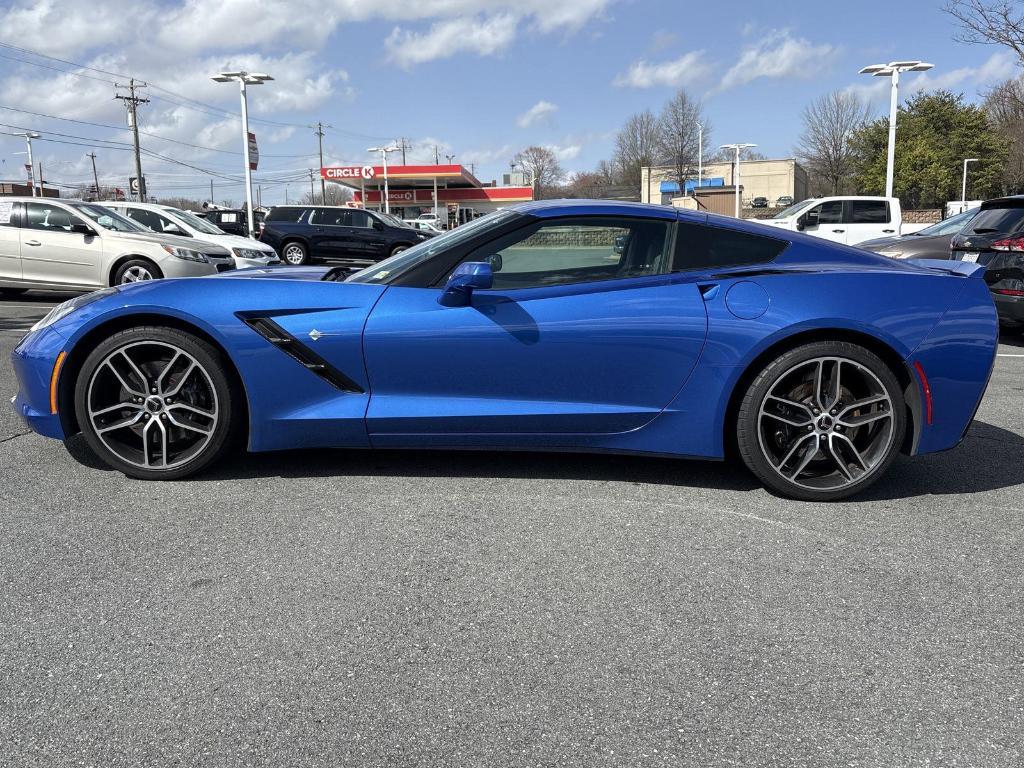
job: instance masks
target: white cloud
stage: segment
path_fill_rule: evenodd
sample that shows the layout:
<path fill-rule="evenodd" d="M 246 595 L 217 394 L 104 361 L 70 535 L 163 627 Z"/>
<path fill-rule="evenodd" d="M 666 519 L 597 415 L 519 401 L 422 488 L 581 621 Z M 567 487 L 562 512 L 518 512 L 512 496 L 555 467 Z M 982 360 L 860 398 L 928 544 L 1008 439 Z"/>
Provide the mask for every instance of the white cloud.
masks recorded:
<path fill-rule="evenodd" d="M 546 148 L 553 152 L 560 162 L 570 161 L 576 158 L 582 150 L 582 145 L 570 143 L 563 145 L 546 145 Z"/>
<path fill-rule="evenodd" d="M 804 38 L 793 38 L 787 30 L 770 32 L 756 43 L 745 48 L 736 62 L 724 75 L 717 90 L 725 90 L 743 85 L 760 78 L 787 79 L 810 79 L 820 74 L 823 64 L 835 54 L 837 49 L 829 44 L 814 45 Z"/>
<path fill-rule="evenodd" d="M 977 67 L 963 67 L 945 72 L 932 70 L 908 77 L 908 91 L 917 92 L 944 89 L 954 90 L 964 87 L 981 87 L 998 83 L 1013 77 L 1017 72 L 1017 58 L 1008 51 L 1000 51 L 991 55 L 987 60 Z"/>
<path fill-rule="evenodd" d="M 545 100 L 540 100 L 517 118 L 517 125 L 522 128 L 526 128 L 540 121 L 549 120 L 559 108 L 558 106 Z"/>
<path fill-rule="evenodd" d="M 425 33 L 415 33 L 396 26 L 385 41 L 389 59 L 400 66 L 408 67 L 430 61 L 450 57 L 459 53 L 468 52 L 484 55 L 494 55 L 503 51 L 514 39 L 518 22 L 517 18 L 510 14 L 499 14 L 484 18 L 465 18 L 448 20 L 435 23 Z"/>
<path fill-rule="evenodd" d="M 640 60 L 633 63 L 627 72 L 619 74 L 613 81 L 613 85 L 620 87 L 649 88 L 658 86 L 681 87 L 694 84 L 710 72 L 710 67 L 701 61 L 704 51 L 692 51 L 672 60 L 659 63 L 651 63 L 645 60 Z"/>

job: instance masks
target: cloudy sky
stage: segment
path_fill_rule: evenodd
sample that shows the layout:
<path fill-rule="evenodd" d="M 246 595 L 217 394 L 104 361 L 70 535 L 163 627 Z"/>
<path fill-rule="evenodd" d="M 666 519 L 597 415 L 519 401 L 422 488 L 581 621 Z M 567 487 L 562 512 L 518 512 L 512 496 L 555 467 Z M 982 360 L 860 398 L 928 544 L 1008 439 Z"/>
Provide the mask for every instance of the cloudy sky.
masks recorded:
<path fill-rule="evenodd" d="M 918 57 L 937 65 L 929 74 L 907 77 L 905 95 L 916 89 L 949 88 L 975 100 L 987 86 L 1016 74 L 1014 59 L 1000 49 L 954 43 L 955 28 L 937 0 L 901 0 L 876 10 L 864 3 L 784 2 L 700 3 L 680 0 L 133 0 L 8 0 L 0 8 L 0 131 L 37 130 L 46 138 L 33 145 L 48 180 L 70 184 L 92 179 L 88 152 L 95 151 L 102 183 L 124 185 L 132 167 L 123 105 L 114 99 L 114 84 L 132 76 L 150 83 L 140 117 L 145 170 L 151 195 L 206 197 L 213 177 L 216 199 L 242 199 L 238 87 L 210 82 L 209 75 L 228 68 L 270 72 L 276 81 L 251 90 L 250 111 L 261 148 L 260 178 L 265 203 L 308 192 L 308 169 L 317 167 L 312 123 L 324 121 L 327 163 L 365 163 L 369 146 L 404 136 L 411 144 L 410 161 L 433 161 L 435 145 L 488 180 L 499 176 L 516 150 L 534 143 L 553 148 L 568 170 L 586 170 L 610 155 L 613 134 L 631 112 L 661 106 L 679 86 L 703 100 L 714 129 L 713 142 L 754 141 L 769 157 L 791 156 L 804 104 L 830 89 L 855 88 L 873 100 L 880 114 L 887 109 L 887 84 L 856 73 L 862 65 Z M 0 135 L 0 178 L 22 177 L 24 140 Z"/>

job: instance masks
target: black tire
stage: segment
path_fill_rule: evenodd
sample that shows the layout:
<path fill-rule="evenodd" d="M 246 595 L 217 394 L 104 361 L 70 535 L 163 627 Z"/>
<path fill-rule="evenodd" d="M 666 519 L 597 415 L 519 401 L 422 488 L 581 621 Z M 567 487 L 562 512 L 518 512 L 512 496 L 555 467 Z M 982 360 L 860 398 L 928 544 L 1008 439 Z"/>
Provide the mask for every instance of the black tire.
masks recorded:
<path fill-rule="evenodd" d="M 293 266 L 300 266 L 310 263 L 308 248 L 302 243 L 298 241 L 289 241 L 283 245 L 281 253 L 281 258 L 284 263 Z"/>
<path fill-rule="evenodd" d="M 218 350 L 205 341 L 184 331 L 160 326 L 140 326 L 119 332 L 101 342 L 86 359 L 75 382 L 74 402 L 78 423 L 90 448 L 105 464 L 131 477 L 149 480 L 176 480 L 196 474 L 222 457 L 231 447 L 239 427 L 239 414 L 244 411 L 236 405 L 242 396 L 229 372 L 229 364 Z M 206 443 L 191 456 L 185 451 L 185 457 L 178 465 L 148 467 L 126 460 L 101 439 L 96 423 L 90 416 L 89 398 L 114 394 L 114 400 L 135 399 L 112 378 L 113 370 L 104 369 L 101 376 L 98 371 L 113 353 L 116 360 L 124 350 L 162 349 L 169 346 L 168 357 L 176 350 L 184 352 L 181 370 L 189 364 L 188 355 L 201 367 L 191 375 L 200 378 L 201 386 L 212 387 L 214 419 L 199 425 L 209 428 L 209 433 L 200 439 Z M 165 420 L 159 431 L 169 436 L 166 445 L 171 446 L 171 435 L 178 433 L 186 444 L 195 431 L 172 426 L 182 421 L 193 422 L 171 407 L 147 414 L 150 399 L 163 399 L 154 394 L 146 398 L 143 405 L 130 405 L 128 413 L 112 414 L 114 420 L 136 414 L 154 423 L 170 414 L 170 423 Z M 188 401 L 189 374 L 182 373 L 180 381 L 187 386 L 174 394 L 178 400 Z M 131 442 L 134 438 L 125 434 L 126 430 L 139 437 L 132 426 L 117 431 Z M 130 369 L 122 369 L 128 371 L 123 379 L 136 388 Z M 191 404 L 179 402 L 174 409 L 188 408 L 198 404 L 193 400 Z M 176 383 L 174 371 L 167 378 L 167 384 Z M 144 360 L 137 368 L 148 375 Z M 90 384 L 96 376 L 96 386 L 90 393 Z M 171 450 L 166 450 L 163 457 L 165 465 Z M 103 386 L 103 381 L 114 382 L 114 386 Z"/>
<path fill-rule="evenodd" d="M 25 288 L 16 288 L 0 287 L 0 298 L 9 298 L 23 295 L 29 290 Z"/>
<path fill-rule="evenodd" d="M 390 252 L 388 256 L 393 256 L 404 251 L 409 249 L 411 246 L 407 244 L 400 244 L 393 247 Z"/>
<path fill-rule="evenodd" d="M 833 501 L 858 493 L 877 481 L 894 461 L 902 445 L 907 423 L 902 387 L 889 367 L 875 354 L 859 345 L 837 341 L 822 341 L 799 346 L 768 362 L 751 382 L 740 405 L 736 424 L 738 449 L 747 467 L 768 488 L 789 498 L 812 501 Z M 841 361 L 832 371 L 844 366 L 850 386 L 861 387 L 861 394 L 849 390 L 840 382 L 828 412 L 818 407 L 824 398 L 813 399 L 817 386 L 800 378 L 821 359 Z M 867 388 L 880 389 L 876 404 L 854 409 L 854 403 L 867 401 L 874 393 Z M 797 466 L 791 478 L 786 477 L 789 459 Z M 832 389 L 832 379 L 823 376 L 822 390 Z M 775 396 L 789 387 L 795 387 L 784 400 Z M 808 401 L 800 399 L 801 388 L 808 388 Z M 775 408 L 788 420 L 777 418 Z M 824 487 L 831 483 L 842 483 L 837 487 Z M 781 453 L 783 461 L 775 463 Z"/>
<path fill-rule="evenodd" d="M 114 274 L 113 285 L 120 285 L 134 282 L 159 279 L 163 278 L 162 272 L 153 262 L 143 258 L 132 258 L 120 265 Z"/>

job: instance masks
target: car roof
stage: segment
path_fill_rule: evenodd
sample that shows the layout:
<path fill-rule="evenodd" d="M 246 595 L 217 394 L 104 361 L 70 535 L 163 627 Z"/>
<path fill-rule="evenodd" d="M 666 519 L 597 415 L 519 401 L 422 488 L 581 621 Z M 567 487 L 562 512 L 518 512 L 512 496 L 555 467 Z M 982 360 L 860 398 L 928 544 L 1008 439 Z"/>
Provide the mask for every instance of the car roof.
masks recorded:
<path fill-rule="evenodd" d="M 1024 195 L 1014 195 L 991 199 L 985 201 L 981 204 L 980 208 L 985 210 L 1003 207 L 1007 208 L 1024 207 Z"/>

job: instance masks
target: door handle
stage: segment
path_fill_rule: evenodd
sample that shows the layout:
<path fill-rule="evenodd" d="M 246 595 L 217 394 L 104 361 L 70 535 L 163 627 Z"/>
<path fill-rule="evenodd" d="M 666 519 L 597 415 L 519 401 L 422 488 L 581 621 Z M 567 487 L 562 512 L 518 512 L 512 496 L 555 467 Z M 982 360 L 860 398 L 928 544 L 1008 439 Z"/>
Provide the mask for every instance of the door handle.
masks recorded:
<path fill-rule="evenodd" d="M 36 240 L 32 239 L 34 240 L 29 240 L 25 241 L 25 244 L 31 246 L 41 246 L 42 244 L 40 241 Z"/>
<path fill-rule="evenodd" d="M 893 233 L 896 231 L 893 229 L 885 229 L 881 232 L 888 234 Z"/>
<path fill-rule="evenodd" d="M 835 233 L 843 233 L 846 231 L 842 229 L 833 229 L 832 232 Z"/>

